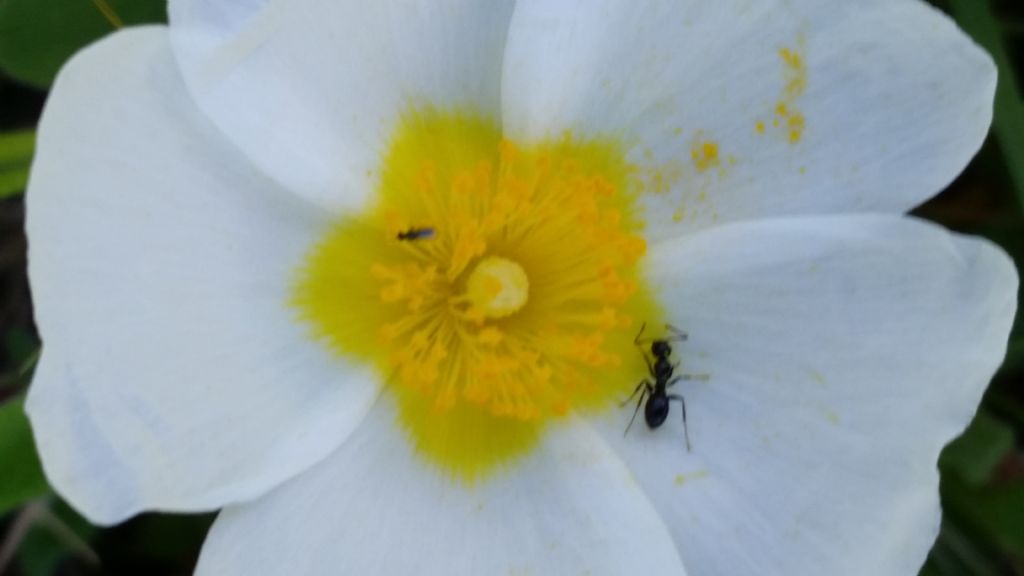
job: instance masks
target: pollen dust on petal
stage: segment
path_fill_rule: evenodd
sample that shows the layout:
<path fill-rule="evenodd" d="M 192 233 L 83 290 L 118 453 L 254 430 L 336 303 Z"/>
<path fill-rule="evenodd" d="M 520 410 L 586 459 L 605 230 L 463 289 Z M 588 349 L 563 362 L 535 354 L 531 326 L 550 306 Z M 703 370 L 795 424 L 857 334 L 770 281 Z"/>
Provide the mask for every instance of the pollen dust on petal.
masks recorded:
<path fill-rule="evenodd" d="M 805 58 L 800 48 L 782 47 L 776 52 L 782 69 L 783 87 L 775 103 L 769 120 L 759 119 L 755 121 L 754 132 L 760 136 L 771 132 L 779 134 L 788 142 L 795 145 L 801 142 L 807 127 L 807 121 L 800 107 L 800 103 L 807 89 L 808 81 L 808 71 Z"/>

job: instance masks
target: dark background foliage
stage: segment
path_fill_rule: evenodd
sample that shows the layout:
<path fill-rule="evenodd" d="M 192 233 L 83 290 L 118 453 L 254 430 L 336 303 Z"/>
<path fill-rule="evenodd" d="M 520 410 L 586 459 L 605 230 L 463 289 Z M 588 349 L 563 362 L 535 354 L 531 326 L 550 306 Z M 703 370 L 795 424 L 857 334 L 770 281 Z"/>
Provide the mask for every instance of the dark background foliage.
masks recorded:
<path fill-rule="evenodd" d="M 190 575 L 212 516 L 143 515 L 112 528 L 92 527 L 54 494 L 43 477 L 22 406 L 39 349 L 26 274 L 23 194 L 34 145 L 34 130 L 50 83 L 62 63 L 80 47 L 124 25 L 165 21 L 163 0 L 0 0 L 0 574 L 21 576 Z M 1017 321 L 1005 363 L 987 393 L 977 417 L 962 437 L 947 448 L 940 459 L 944 519 L 941 533 L 921 575 L 925 576 L 1024 576 L 1024 452 L 1020 443 L 1024 424 L 1024 326 Z M 950 188 L 914 213 L 953 229 L 987 237 L 1004 247 L 1024 269 L 1024 101 L 1021 82 L 1024 77 L 1024 0 L 931 0 L 992 53 L 1001 70 L 994 127 L 980 154 Z"/>

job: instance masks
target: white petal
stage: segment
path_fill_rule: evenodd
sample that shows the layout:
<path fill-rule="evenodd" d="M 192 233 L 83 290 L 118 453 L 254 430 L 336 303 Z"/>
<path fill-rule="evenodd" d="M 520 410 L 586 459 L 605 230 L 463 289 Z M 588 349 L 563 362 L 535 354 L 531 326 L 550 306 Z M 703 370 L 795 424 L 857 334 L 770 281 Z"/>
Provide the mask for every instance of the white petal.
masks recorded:
<path fill-rule="evenodd" d="M 173 0 L 169 9 L 175 51 L 191 92 L 213 121 L 266 171 L 297 193 L 331 206 L 360 206 L 372 190 L 379 159 L 399 116 L 413 106 L 464 107 L 497 118 L 499 113 L 501 61 L 513 0 L 396 0 L 385 2 L 354 0 L 251 0 L 235 5 L 217 0 Z"/>
<path fill-rule="evenodd" d="M 372 574 L 376 576 L 528 574 L 537 576 L 650 574 L 684 575 L 678 555 L 658 515 L 621 462 L 585 426 L 571 425 L 552 432 L 537 450 L 479 485 L 467 486 L 436 471 L 414 454 L 405 435 L 397 426 L 389 401 L 382 401 L 340 450 L 320 465 L 257 502 L 225 509 L 212 528 L 200 558 L 196 576 Z"/>
<path fill-rule="evenodd" d="M 323 215 L 266 179 L 221 137 L 189 100 L 174 63 L 165 27 L 121 32 L 77 55 L 58 78 L 40 126 L 38 150 L 27 197 L 30 274 L 44 355 L 27 404 L 48 476 L 60 492 L 96 523 L 116 522 L 142 509 L 204 510 L 256 496 L 311 465 L 339 445 L 369 409 L 377 387 L 369 376 L 332 360 L 307 334 L 288 305 L 289 285 L 304 253 L 324 227 Z"/>
<path fill-rule="evenodd" d="M 805 218 L 723 226 L 661 246 L 651 253 L 651 273 L 662 288 L 671 323 L 690 334 L 687 342 L 674 344 L 679 373 L 710 374 L 708 382 L 681 382 L 672 389 L 685 396 L 693 452 L 686 453 L 678 404 L 674 404 L 666 425 L 651 432 L 641 421 L 623 438 L 630 408 L 597 423 L 605 437 L 624 458 L 669 524 L 690 573 L 708 576 L 755 574 L 766 576 L 904 576 L 917 573 L 936 535 L 940 516 L 936 462 L 941 447 L 965 427 L 1002 358 L 1016 306 L 1017 275 L 1009 258 L 986 242 L 952 235 L 932 225 L 892 216 Z"/>
<path fill-rule="evenodd" d="M 506 131 L 516 138 L 533 139 L 570 130 L 587 135 L 606 134 L 624 139 L 652 190 L 671 190 L 646 196 L 652 237 L 672 236 L 724 221 L 766 216 L 852 212 L 904 212 L 938 192 L 956 176 L 980 147 L 990 124 L 996 73 L 991 60 L 946 17 L 918 0 L 714 0 L 593 0 L 584 9 L 570 1 L 520 0 L 513 18 L 506 55 L 503 102 Z M 799 53 L 806 65 L 806 93 L 789 99 L 787 70 L 780 52 L 784 47 Z M 797 143 L 791 142 L 785 124 L 773 126 L 779 101 L 806 118 L 806 129 Z M 699 170 L 691 155 L 706 140 L 717 144 L 720 165 Z M 765 122 L 765 134 L 757 134 L 757 122 Z"/>

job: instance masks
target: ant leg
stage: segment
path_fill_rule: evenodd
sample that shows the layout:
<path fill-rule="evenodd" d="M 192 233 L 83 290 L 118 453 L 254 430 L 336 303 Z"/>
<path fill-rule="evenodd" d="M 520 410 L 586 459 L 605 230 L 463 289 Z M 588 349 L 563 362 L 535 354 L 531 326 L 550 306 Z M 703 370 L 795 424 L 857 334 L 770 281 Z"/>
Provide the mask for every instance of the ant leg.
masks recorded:
<path fill-rule="evenodd" d="M 635 420 L 643 401 L 651 389 L 650 383 L 645 379 L 637 386 L 644 386 L 644 390 L 641 394 L 631 419 L 624 432 L 623 436 L 625 437 Z"/>
<path fill-rule="evenodd" d="M 637 393 L 639 393 L 644 386 L 649 382 L 645 379 L 640 382 L 636 387 L 631 395 L 626 399 L 620 402 L 620 407 L 623 407 L 631 401 L 633 397 L 635 397 Z"/>
<path fill-rule="evenodd" d="M 672 386 L 680 381 L 700 381 L 705 382 L 710 379 L 710 375 L 705 373 L 700 374 L 683 374 L 679 376 L 675 377 L 666 384 L 666 388 Z"/>
<path fill-rule="evenodd" d="M 685 399 L 680 395 L 672 394 L 667 396 L 669 400 L 679 400 L 681 407 L 682 419 L 684 426 L 684 435 L 688 452 L 692 452 L 692 448 L 688 434 L 687 420 Z"/>

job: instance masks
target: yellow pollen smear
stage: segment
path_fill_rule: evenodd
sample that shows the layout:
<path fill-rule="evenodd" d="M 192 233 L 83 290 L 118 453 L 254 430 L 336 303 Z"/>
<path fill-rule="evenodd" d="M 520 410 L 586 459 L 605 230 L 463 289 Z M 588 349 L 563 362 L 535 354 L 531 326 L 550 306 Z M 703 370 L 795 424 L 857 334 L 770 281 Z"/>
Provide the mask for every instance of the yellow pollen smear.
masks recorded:
<path fill-rule="evenodd" d="M 719 152 L 718 144 L 712 141 L 702 140 L 693 144 L 691 148 L 691 158 L 695 167 L 698 172 L 703 172 L 709 169 L 720 165 Z"/>
<path fill-rule="evenodd" d="M 420 456 L 469 483 L 494 472 L 536 446 L 545 430 L 569 413 L 606 410 L 629 393 L 648 370 L 631 342 L 642 321 L 658 322 L 658 308 L 640 276 L 639 263 L 646 250 L 635 201 L 637 175 L 614 139 L 580 140 L 569 136 L 525 146 L 503 138 L 497 121 L 468 112 L 444 112 L 426 108 L 403 115 L 381 161 L 376 195 L 366 212 L 337 221 L 298 269 L 292 303 L 314 335 L 342 358 L 375 366 L 398 407 L 398 419 Z M 717 161 L 717 146 L 700 152 Z"/>
<path fill-rule="evenodd" d="M 807 68 L 803 58 L 799 52 L 786 48 L 781 48 L 778 54 L 783 63 L 784 69 L 785 85 L 782 97 L 776 105 L 774 125 L 783 129 L 787 135 L 787 139 L 792 145 L 800 142 L 806 129 L 806 118 L 794 108 L 797 103 L 804 94 L 807 88 L 808 76 Z"/>

